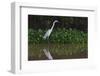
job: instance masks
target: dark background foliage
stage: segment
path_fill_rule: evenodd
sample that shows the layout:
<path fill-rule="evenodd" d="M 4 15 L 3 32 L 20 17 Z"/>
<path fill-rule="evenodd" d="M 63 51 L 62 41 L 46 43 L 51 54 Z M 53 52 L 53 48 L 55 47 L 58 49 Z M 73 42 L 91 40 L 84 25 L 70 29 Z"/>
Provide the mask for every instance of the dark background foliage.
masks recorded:
<path fill-rule="evenodd" d="M 70 28 L 75 29 L 86 32 L 88 31 L 88 17 L 73 17 L 69 16 L 71 17 L 65 16 L 50 16 L 36 15 L 28 15 L 28 22 L 29 28 L 36 29 L 40 29 L 38 28 L 43 29 L 49 29 L 51 27 L 54 20 L 58 20 L 59 22 L 60 23 L 56 23 L 55 28 L 55 29 L 58 28 L 68 28 L 66 29 Z"/>
<path fill-rule="evenodd" d="M 51 28 L 54 20 L 58 20 L 59 22 L 56 23 L 54 28 L 49 38 L 51 38 L 48 40 L 52 43 L 87 43 L 88 31 L 88 18 L 86 17 L 75 17 L 59 16 L 51 16 L 35 15 L 28 15 L 28 42 L 31 43 L 36 43 L 34 44 L 40 43 L 38 44 L 42 43 L 46 43 L 45 42 L 43 39 L 43 37 L 47 30 Z"/>

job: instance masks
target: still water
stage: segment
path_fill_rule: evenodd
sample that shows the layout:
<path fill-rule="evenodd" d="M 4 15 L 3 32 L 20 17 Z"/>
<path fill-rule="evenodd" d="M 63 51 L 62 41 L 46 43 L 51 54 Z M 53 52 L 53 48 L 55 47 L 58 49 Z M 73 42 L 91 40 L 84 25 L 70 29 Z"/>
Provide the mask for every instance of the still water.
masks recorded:
<path fill-rule="evenodd" d="M 44 44 L 29 44 L 28 47 L 28 60 L 48 60 L 48 59 L 43 51 L 43 49 L 49 50 L 50 53 L 54 60 L 55 59 L 75 59 L 84 58 L 88 58 L 88 51 L 87 44 L 48 44 L 50 45 Z"/>

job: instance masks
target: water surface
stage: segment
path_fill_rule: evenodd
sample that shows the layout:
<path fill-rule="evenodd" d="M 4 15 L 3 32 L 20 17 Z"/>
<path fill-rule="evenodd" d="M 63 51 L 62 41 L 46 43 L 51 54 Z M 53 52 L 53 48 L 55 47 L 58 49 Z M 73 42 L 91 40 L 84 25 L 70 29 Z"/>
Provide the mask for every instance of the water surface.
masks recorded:
<path fill-rule="evenodd" d="M 48 44 L 50 45 L 46 44 L 29 44 L 28 47 L 28 60 L 48 60 L 48 59 L 45 55 L 43 51 L 43 49 L 45 49 L 49 50 L 54 60 L 55 59 L 75 59 L 84 58 L 88 58 L 88 53 L 87 44 Z"/>

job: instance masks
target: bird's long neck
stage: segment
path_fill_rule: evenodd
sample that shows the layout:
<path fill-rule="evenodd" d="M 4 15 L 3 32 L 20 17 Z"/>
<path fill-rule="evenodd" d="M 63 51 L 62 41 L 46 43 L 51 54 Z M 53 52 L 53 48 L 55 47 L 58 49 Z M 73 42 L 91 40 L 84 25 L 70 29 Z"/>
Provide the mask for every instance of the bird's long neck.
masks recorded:
<path fill-rule="evenodd" d="M 55 22 L 53 22 L 53 24 L 51 28 L 52 31 L 55 25 Z"/>

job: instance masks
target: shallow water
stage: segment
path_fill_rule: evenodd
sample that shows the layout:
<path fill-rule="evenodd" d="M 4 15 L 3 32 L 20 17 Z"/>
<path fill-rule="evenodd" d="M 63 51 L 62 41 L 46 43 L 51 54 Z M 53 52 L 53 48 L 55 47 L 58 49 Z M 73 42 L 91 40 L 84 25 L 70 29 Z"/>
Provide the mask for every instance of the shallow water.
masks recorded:
<path fill-rule="evenodd" d="M 73 59 L 84 58 L 88 58 L 88 53 L 87 44 L 48 44 L 50 45 L 46 44 L 29 44 L 28 47 L 28 60 L 48 60 L 48 59 L 45 55 L 43 51 L 43 49 L 45 49 L 49 50 L 54 60 L 55 59 Z"/>

